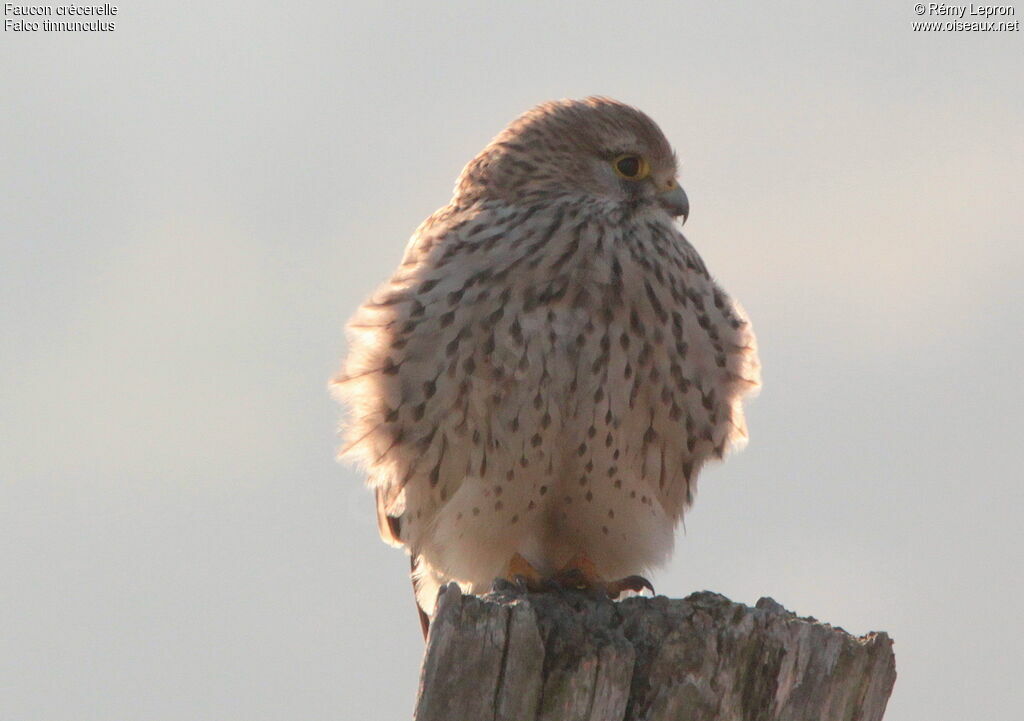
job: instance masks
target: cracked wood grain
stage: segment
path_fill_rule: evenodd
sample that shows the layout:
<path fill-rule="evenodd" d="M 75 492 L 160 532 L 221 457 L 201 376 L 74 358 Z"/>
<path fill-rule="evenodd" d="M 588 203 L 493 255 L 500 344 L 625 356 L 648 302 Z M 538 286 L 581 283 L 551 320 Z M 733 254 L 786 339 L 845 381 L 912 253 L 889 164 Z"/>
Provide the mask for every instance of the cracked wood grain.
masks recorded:
<path fill-rule="evenodd" d="M 483 597 L 464 595 L 451 583 L 440 596 L 424 659 L 415 717 L 417 721 L 465 720 L 510 721 L 818 721 L 880 721 L 896 678 L 892 640 L 883 632 L 857 637 L 813 619 L 797 617 L 770 598 L 761 598 L 753 609 L 710 592 L 695 593 L 685 599 L 635 598 L 616 603 L 575 594 L 525 594 L 507 586 Z"/>

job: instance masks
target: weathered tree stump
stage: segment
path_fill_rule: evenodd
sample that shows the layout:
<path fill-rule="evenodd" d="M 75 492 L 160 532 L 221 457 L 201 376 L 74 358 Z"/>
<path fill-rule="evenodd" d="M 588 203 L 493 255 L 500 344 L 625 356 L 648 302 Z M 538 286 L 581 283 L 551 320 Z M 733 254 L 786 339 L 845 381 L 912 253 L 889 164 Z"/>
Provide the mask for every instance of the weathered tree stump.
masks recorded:
<path fill-rule="evenodd" d="M 769 598 L 761 598 L 753 608 L 732 602 L 720 595 L 701 591 L 681 600 L 637 597 L 616 603 L 575 593 L 524 594 L 509 587 L 482 597 L 466 596 L 452 583 L 441 594 L 424 657 L 415 720 L 420 721 L 584 721 L 720 721 L 877 721 L 882 717 L 896 677 L 892 640 L 883 632 L 857 637 L 811 618 L 799 618 Z"/>

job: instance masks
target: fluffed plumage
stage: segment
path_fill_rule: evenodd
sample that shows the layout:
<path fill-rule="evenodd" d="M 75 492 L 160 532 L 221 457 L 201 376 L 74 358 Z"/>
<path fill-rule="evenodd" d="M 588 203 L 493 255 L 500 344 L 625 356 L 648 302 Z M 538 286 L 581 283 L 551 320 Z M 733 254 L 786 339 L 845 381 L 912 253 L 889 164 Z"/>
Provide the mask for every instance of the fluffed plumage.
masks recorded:
<path fill-rule="evenodd" d="M 741 400 L 761 384 L 755 339 L 743 310 L 720 289 L 673 220 L 689 208 L 677 183 L 675 157 L 659 128 L 640 111 L 608 98 L 542 104 L 517 119 L 464 168 L 451 202 L 418 227 L 394 276 L 361 307 L 349 326 L 351 351 L 333 387 L 348 404 L 343 455 L 361 463 L 376 494 L 381 536 L 413 555 L 418 604 L 431 613 L 439 585 L 453 579 L 470 592 L 486 591 L 517 552 L 543 573 L 552 573 L 583 552 L 606 579 L 642 572 L 668 560 L 675 528 L 692 499 L 700 466 L 747 440 Z"/>

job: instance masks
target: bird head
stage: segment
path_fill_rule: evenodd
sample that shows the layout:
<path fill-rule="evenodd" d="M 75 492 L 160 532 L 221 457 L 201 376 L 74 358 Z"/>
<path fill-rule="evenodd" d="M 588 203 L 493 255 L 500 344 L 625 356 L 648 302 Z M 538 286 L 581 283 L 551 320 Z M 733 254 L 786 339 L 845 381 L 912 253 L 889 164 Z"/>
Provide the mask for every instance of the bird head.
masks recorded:
<path fill-rule="evenodd" d="M 487 199 L 498 199 L 511 203 L 580 196 L 600 202 L 619 204 L 634 209 L 653 208 L 685 220 L 689 212 L 688 198 L 678 182 L 676 157 L 661 130 L 647 115 L 630 106 L 609 98 L 593 97 L 582 100 L 565 100 L 546 103 L 531 109 L 510 124 L 465 168 L 457 183 L 455 201 L 464 203 Z"/>

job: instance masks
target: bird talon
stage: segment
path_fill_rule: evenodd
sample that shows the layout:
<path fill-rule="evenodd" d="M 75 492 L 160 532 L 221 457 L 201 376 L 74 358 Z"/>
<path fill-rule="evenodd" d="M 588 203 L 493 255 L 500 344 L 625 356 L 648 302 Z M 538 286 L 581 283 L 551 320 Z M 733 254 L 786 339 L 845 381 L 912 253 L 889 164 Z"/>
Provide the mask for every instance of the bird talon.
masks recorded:
<path fill-rule="evenodd" d="M 506 579 L 523 592 L 534 592 L 543 590 L 544 581 L 541 575 L 533 565 L 519 553 L 515 553 L 509 562 Z"/>
<path fill-rule="evenodd" d="M 514 581 L 516 580 L 503 577 L 497 577 L 493 579 L 491 587 L 491 592 L 498 593 L 508 593 L 519 592 L 523 589 Z"/>
<path fill-rule="evenodd" d="M 653 595 L 655 592 L 653 586 L 650 581 L 643 577 L 638 575 L 633 575 L 608 583 L 605 588 L 610 598 L 616 599 L 625 591 L 632 591 L 636 593 L 640 593 L 645 589 L 649 590 Z"/>

